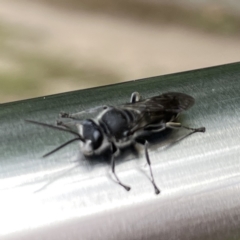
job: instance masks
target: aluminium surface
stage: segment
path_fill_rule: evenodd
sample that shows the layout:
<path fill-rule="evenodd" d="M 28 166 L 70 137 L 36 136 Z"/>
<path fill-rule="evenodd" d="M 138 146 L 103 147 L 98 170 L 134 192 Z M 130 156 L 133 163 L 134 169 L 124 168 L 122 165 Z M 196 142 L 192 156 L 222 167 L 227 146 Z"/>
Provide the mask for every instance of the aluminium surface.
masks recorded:
<path fill-rule="evenodd" d="M 193 239 L 240 239 L 240 62 L 216 67 L 151 78 L 98 88 L 67 93 L 0 105 L 0 239 L 57 239 L 61 240 L 88 239 L 165 239 L 169 240 L 182 239 L 186 240 Z M 196 101 L 194 106 L 183 114 L 180 119 L 184 125 L 195 127 L 206 126 L 206 133 L 196 133 L 170 147 L 166 147 L 172 140 L 184 135 L 185 131 L 172 131 L 159 137 L 149 149 L 155 179 L 162 193 L 155 196 L 152 185 L 147 177 L 149 173 L 145 163 L 143 149 L 138 157 L 128 154 L 118 161 L 116 169 L 121 180 L 132 187 L 129 193 L 111 180 L 109 164 L 105 164 L 104 159 L 91 163 L 82 160 L 77 142 L 46 158 L 41 158 L 42 155 L 69 139 L 71 135 L 25 123 L 24 118 L 54 124 L 60 110 L 75 112 L 106 104 L 121 104 L 129 101 L 130 95 L 133 91 L 139 91 L 143 97 L 149 97 L 170 91 L 187 93 L 194 97 Z"/>

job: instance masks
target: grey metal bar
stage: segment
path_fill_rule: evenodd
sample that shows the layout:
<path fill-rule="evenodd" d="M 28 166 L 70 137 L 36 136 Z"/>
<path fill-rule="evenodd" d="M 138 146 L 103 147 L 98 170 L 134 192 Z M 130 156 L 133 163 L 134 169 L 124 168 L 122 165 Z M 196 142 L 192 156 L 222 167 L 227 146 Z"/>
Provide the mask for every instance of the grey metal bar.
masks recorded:
<path fill-rule="evenodd" d="M 240 63 L 233 64 L 128 82 L 126 83 L 50 96 L 0 105 L 0 239 L 6 239 L 151 239 L 212 239 L 240 239 L 240 233 L 240 99 Z M 183 92 L 192 95 L 196 100 L 195 105 L 181 117 L 181 122 L 188 126 L 197 127 L 206 126 L 206 133 L 197 133 L 170 147 L 166 147 L 172 140 L 184 135 L 186 131 L 174 131 L 161 135 L 151 146 L 149 150 L 154 176 L 161 191 L 161 195 L 155 195 L 152 185 L 147 177 L 149 173 L 145 162 L 143 148 L 138 158 L 131 154 L 124 155 L 118 162 L 116 169 L 121 180 L 132 187 L 129 193 L 111 180 L 109 164 L 104 162 L 104 158 L 90 162 L 82 160 L 77 142 L 44 159 L 41 156 L 71 138 L 68 133 L 59 132 L 24 123 L 24 119 L 36 120 L 48 123 L 54 123 L 60 110 L 75 112 L 106 104 L 119 104 L 127 102 L 132 91 L 139 91 L 145 98 L 169 91 Z"/>

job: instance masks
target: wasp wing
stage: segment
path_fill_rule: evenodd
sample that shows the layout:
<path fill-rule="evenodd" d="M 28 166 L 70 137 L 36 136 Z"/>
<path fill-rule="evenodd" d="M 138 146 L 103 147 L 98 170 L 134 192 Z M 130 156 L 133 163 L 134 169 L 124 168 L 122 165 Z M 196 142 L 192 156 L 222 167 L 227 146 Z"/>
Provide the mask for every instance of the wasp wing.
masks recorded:
<path fill-rule="evenodd" d="M 153 124 L 158 124 L 170 121 L 174 118 L 180 113 L 190 108 L 195 102 L 194 98 L 186 94 L 175 92 L 164 93 L 164 94 L 147 99 L 138 102 L 126 104 L 119 107 L 130 115 L 131 115 L 132 121 L 129 121 L 129 126 L 128 126 L 130 130 L 129 134 Z"/>
<path fill-rule="evenodd" d="M 137 102 L 133 103 L 129 103 L 121 106 L 128 108 L 131 107 L 137 110 L 148 110 L 149 112 L 162 111 L 176 112 L 179 113 L 192 107 L 195 101 L 194 98 L 189 95 L 183 93 L 173 92 L 168 92 L 170 93 L 165 93 L 161 95 L 156 96 Z"/>

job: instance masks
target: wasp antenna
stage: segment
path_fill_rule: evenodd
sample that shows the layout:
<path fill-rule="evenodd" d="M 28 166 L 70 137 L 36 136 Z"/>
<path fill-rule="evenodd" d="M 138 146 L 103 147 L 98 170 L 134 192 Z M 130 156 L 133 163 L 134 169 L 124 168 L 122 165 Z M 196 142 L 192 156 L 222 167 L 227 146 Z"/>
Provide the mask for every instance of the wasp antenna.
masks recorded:
<path fill-rule="evenodd" d="M 52 154 L 66 146 L 75 141 L 80 140 L 79 138 L 75 138 L 73 139 L 72 139 L 68 141 L 56 148 L 44 155 L 43 154 L 43 158 L 44 158 Z"/>
<path fill-rule="evenodd" d="M 85 141 L 80 134 L 72 130 L 63 128 L 56 126 L 44 123 L 31 120 L 27 120 L 25 119 L 26 122 L 42 126 L 47 127 L 53 129 L 55 129 L 61 131 L 72 133 L 74 135 L 78 136 L 78 140 L 83 141 L 81 142 L 85 142 Z"/>

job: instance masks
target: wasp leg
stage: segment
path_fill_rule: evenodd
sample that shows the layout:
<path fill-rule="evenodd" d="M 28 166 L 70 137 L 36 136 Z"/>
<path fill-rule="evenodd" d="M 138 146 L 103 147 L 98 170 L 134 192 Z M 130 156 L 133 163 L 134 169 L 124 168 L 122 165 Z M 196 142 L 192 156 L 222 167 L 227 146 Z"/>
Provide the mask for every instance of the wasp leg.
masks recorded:
<path fill-rule="evenodd" d="M 72 129 L 67 125 L 65 124 L 61 121 L 57 120 L 56 123 L 57 126 L 61 126 L 66 128 L 67 129 Z"/>
<path fill-rule="evenodd" d="M 66 129 L 68 129 L 72 131 L 73 130 L 70 125 L 66 124 L 59 120 L 57 120 L 56 123 L 57 126 L 61 126 L 65 128 Z"/>
<path fill-rule="evenodd" d="M 130 98 L 130 103 L 135 103 L 141 100 L 141 95 L 137 92 L 133 92 Z"/>
<path fill-rule="evenodd" d="M 80 120 L 78 118 L 74 116 L 76 114 L 72 114 L 64 112 L 60 112 L 59 115 L 59 117 L 64 118 L 76 120 Z"/>
<path fill-rule="evenodd" d="M 66 129 L 72 131 L 73 131 L 73 128 L 70 126 L 74 126 L 70 124 L 72 123 L 67 124 L 62 122 L 63 121 L 57 120 L 56 123 L 57 126 L 61 126 Z"/>
<path fill-rule="evenodd" d="M 70 114 L 62 111 L 59 113 L 59 117 L 64 118 L 69 118 L 69 116 Z"/>
<path fill-rule="evenodd" d="M 145 131 L 158 132 L 160 132 L 166 129 L 166 124 L 164 123 L 158 123 L 156 124 L 151 124 L 144 128 Z"/>
<path fill-rule="evenodd" d="M 196 128 L 192 128 L 184 126 L 181 126 L 186 129 L 191 130 L 194 132 L 203 132 L 203 134 L 206 130 L 206 128 L 204 127 Z"/>
<path fill-rule="evenodd" d="M 147 162 L 147 163 L 149 167 L 151 179 L 150 179 L 155 190 L 155 194 L 159 194 L 160 192 L 160 191 L 155 182 L 152 170 L 151 163 L 148 152 L 148 146 L 149 144 L 147 140 L 138 139 L 136 142 L 143 145 L 144 144 L 145 151 L 145 155 Z"/>
<path fill-rule="evenodd" d="M 118 150 L 114 145 L 112 149 L 113 150 L 112 155 L 111 161 L 111 165 L 112 173 L 113 173 L 118 184 L 125 188 L 128 192 L 131 188 L 130 187 L 122 183 L 115 172 L 115 160 L 116 154 L 117 156 L 119 152 L 119 148 Z"/>
<path fill-rule="evenodd" d="M 71 113 L 61 112 L 59 113 L 59 117 L 64 118 L 68 118 L 76 120 L 82 120 L 82 116 L 89 113 L 95 113 L 102 110 L 107 109 L 107 106 L 99 106 L 94 108 L 88 109 L 80 112 L 69 114 Z"/>
<path fill-rule="evenodd" d="M 151 181 L 153 185 L 155 190 L 155 194 L 159 194 L 160 192 L 160 191 L 156 185 L 155 182 L 151 166 L 151 163 L 148 152 L 148 145 L 149 145 L 147 141 L 145 141 L 145 155 L 147 162 L 148 163 L 151 177 Z"/>
<path fill-rule="evenodd" d="M 167 128 L 177 129 L 180 128 L 184 128 L 192 131 L 193 133 L 198 132 L 204 132 L 206 131 L 205 127 L 196 128 L 192 128 L 181 125 L 181 123 L 173 122 L 167 122 L 166 125 Z"/>

